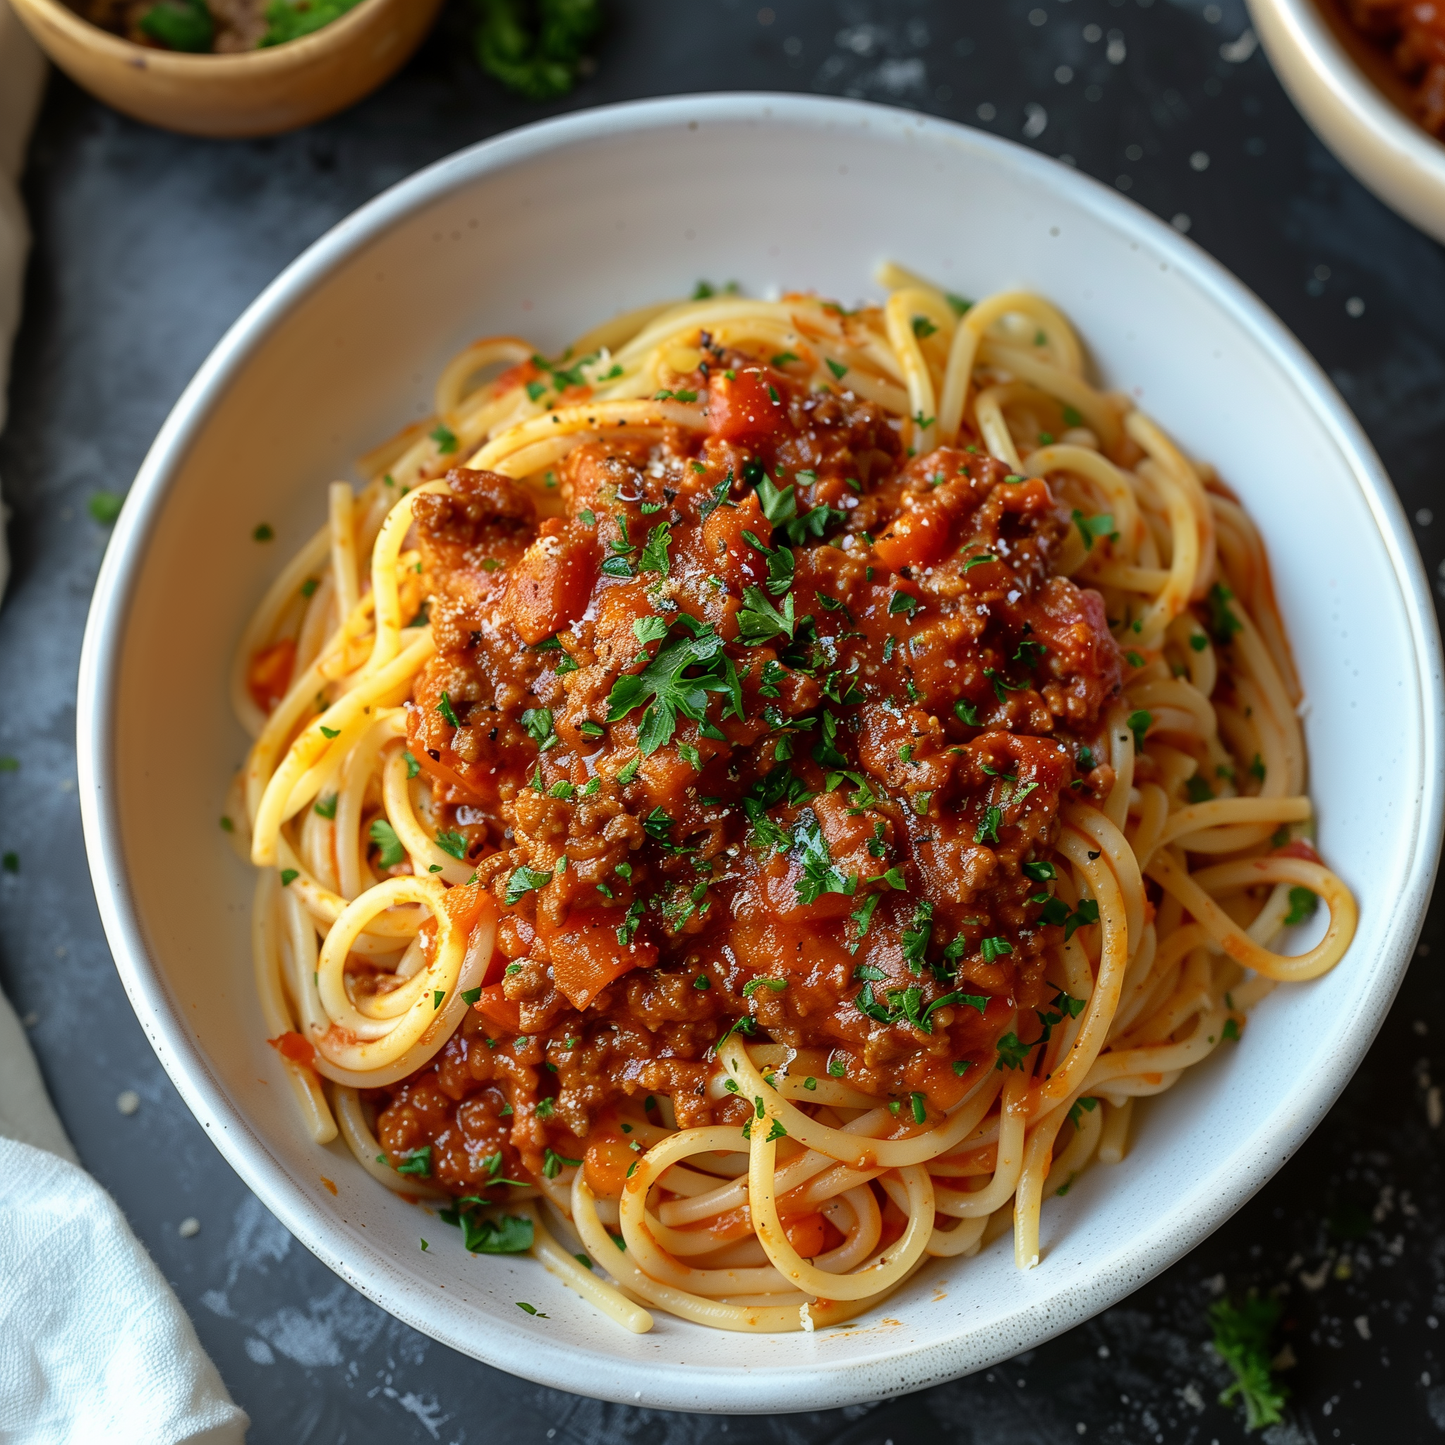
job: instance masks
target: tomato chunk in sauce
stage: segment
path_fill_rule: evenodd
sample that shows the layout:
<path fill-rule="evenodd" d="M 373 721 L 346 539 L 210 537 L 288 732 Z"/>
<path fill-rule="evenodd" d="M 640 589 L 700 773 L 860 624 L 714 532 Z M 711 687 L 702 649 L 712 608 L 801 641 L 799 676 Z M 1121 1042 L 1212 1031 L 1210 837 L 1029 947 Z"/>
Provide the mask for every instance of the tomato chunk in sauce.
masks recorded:
<path fill-rule="evenodd" d="M 393 1158 L 429 1143 L 433 1179 L 461 1193 L 487 1189 L 489 1177 L 583 1160 L 599 1194 L 614 1190 L 632 1152 L 618 1127 L 618 1104 L 635 1098 L 657 1123 L 664 1094 L 681 1126 L 742 1119 L 747 1103 L 707 1098 L 713 1047 L 730 1027 L 803 1050 L 858 1088 L 935 1116 L 996 1060 L 1001 1035 L 1032 1041 L 1056 989 L 1045 980 L 1047 869 L 1024 870 L 1052 845 L 1064 794 L 1107 789 L 1102 711 L 1119 690 L 1121 661 L 1099 597 L 1055 572 L 1069 520 L 1042 479 L 1020 479 L 972 445 L 907 457 L 894 419 L 855 397 L 809 393 L 757 361 L 716 350 L 694 384 L 708 393 L 710 431 L 579 445 L 557 472 L 567 515 L 541 522 L 521 487 L 493 473 L 451 472 L 452 495 L 422 495 L 414 509 L 438 649 L 409 703 L 408 744 L 428 775 L 444 826 L 460 832 L 501 917 L 492 983 L 430 1067 L 378 1095 L 380 1138 Z M 790 1223 L 806 1253 L 833 1238 L 820 1217 Z"/>

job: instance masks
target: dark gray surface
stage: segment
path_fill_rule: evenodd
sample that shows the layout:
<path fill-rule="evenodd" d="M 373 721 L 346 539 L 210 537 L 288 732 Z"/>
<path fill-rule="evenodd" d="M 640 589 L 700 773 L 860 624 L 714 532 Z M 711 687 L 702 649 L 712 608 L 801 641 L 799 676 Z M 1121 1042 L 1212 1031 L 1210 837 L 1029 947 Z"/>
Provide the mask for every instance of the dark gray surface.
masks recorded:
<path fill-rule="evenodd" d="M 0 617 L 0 750 L 23 764 L 0 778 L 0 849 L 20 853 L 20 874 L 0 873 L 0 982 L 30 1026 L 47 1082 L 85 1163 L 114 1194 L 188 1308 L 233 1394 L 253 1415 L 253 1442 L 704 1441 L 933 1445 L 1242 1440 L 1241 1416 L 1213 1403 L 1225 1376 L 1207 1349 L 1206 1307 L 1219 1289 L 1288 1284 L 1286 1334 L 1296 1358 L 1290 1423 L 1265 1434 L 1270 1443 L 1424 1441 L 1445 1432 L 1445 1370 L 1436 1316 L 1445 1318 L 1439 1107 L 1431 1076 L 1445 1031 L 1445 997 L 1426 949 L 1445 946 L 1437 902 L 1416 964 L 1368 1061 L 1315 1137 L 1263 1192 L 1193 1255 L 1099 1319 L 988 1373 L 871 1408 L 764 1419 L 677 1416 L 624 1408 L 530 1386 L 458 1355 L 390 1319 L 334 1277 L 275 1222 L 212 1148 L 154 1060 L 117 981 L 92 902 L 74 788 L 74 682 L 85 610 L 106 536 L 85 510 L 94 490 L 124 490 L 169 406 L 226 326 L 287 261 L 354 207 L 423 163 L 548 111 L 509 100 L 473 69 L 463 46 L 467 9 L 456 5 L 407 72 L 351 114 L 282 140 L 222 145 L 166 136 L 117 117 L 58 79 L 52 82 L 25 183 L 37 234 L 12 388 L 12 421 L 0 448 L 16 571 Z M 1376 442 L 1403 496 L 1438 591 L 1445 526 L 1445 254 L 1344 176 L 1289 105 L 1260 54 L 1247 54 L 1243 6 L 1125 0 L 801 1 L 764 10 L 727 0 L 612 0 L 596 75 L 562 108 L 684 90 L 773 88 L 865 96 L 975 123 L 1074 162 L 1181 225 L 1261 294 L 1328 369 Z M 139 1091 L 140 1111 L 123 1118 L 114 1101 L 123 1089 Z M 194 1239 L 176 1232 L 187 1215 L 202 1223 Z"/>

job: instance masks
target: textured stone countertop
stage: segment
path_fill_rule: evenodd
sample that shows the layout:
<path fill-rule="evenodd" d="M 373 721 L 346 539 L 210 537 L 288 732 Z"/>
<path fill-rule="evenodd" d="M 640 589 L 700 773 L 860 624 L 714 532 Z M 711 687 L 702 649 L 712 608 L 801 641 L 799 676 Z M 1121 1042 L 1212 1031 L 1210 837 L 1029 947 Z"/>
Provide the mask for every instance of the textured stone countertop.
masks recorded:
<path fill-rule="evenodd" d="M 254 1417 L 253 1442 L 605 1442 L 970 1445 L 1240 1441 L 1242 1416 L 1215 1403 L 1226 1374 L 1207 1348 L 1206 1308 L 1218 1291 L 1285 1284 L 1290 1422 L 1265 1434 L 1271 1445 L 1427 1441 L 1445 1432 L 1445 1248 L 1436 1067 L 1445 1068 L 1445 999 L 1433 965 L 1445 943 L 1437 901 L 1415 964 L 1367 1061 L 1325 1123 L 1270 1184 L 1194 1254 L 1096 1320 L 991 1371 L 878 1406 L 776 1418 L 679 1416 L 620 1407 L 533 1386 L 453 1353 L 387 1316 L 331 1274 L 268 1214 L 210 1145 L 158 1065 L 127 1005 L 98 922 L 82 845 L 75 777 L 75 680 L 83 622 L 106 534 L 86 509 L 95 490 L 124 490 L 182 385 L 247 302 L 307 244 L 377 191 L 450 151 L 549 112 L 505 97 L 467 55 L 468 6 L 455 2 L 425 48 L 398 79 L 352 112 L 295 136 L 247 143 L 211 143 L 161 134 L 118 117 L 58 78 L 52 81 L 24 181 L 37 236 L 0 460 L 16 569 L 0 617 L 0 750 L 21 766 L 0 776 L 0 850 L 18 854 L 19 872 L 0 871 L 0 983 L 25 1017 L 48 1084 L 84 1162 L 112 1192 L 178 1292 L 234 1395 Z M 1438 593 L 1445 593 L 1445 254 L 1349 179 L 1296 114 L 1249 35 L 1242 0 L 773 0 L 776 12 L 741 0 L 612 0 L 595 72 L 560 109 L 670 92 L 762 88 L 863 96 L 973 123 L 1085 168 L 1177 225 L 1239 275 L 1302 338 L 1356 411 L 1395 478 Z M 184 664 L 176 672 L 178 720 L 184 718 Z M 139 1094 L 136 1112 L 117 1110 L 122 1091 Z"/>

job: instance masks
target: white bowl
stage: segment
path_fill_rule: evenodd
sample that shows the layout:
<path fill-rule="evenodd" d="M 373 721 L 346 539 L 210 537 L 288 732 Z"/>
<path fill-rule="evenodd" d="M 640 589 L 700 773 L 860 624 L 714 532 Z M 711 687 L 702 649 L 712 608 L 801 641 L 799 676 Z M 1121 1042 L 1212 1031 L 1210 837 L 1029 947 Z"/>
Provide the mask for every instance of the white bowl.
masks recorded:
<path fill-rule="evenodd" d="M 1436 865 L 1442 811 L 1441 658 L 1427 585 L 1400 506 L 1364 436 L 1318 367 L 1255 298 L 1193 245 L 1114 192 L 1028 150 L 955 125 L 848 101 L 748 95 L 667 99 L 578 114 L 509 134 L 434 166 L 384 194 L 318 242 L 261 296 L 208 359 L 164 426 L 133 487 L 102 568 L 85 640 L 79 690 L 79 753 L 86 839 L 102 916 L 130 999 L 164 1066 L 225 1157 L 287 1227 L 346 1280 L 395 1315 L 454 1348 L 541 1383 L 614 1400 L 669 1408 L 768 1412 L 823 1408 L 910 1391 L 1013 1355 L 1109 1306 L 1196 1245 L 1268 1180 L 1326 1114 L 1376 1033 L 1413 951 Z M 246 744 L 227 707 L 226 668 L 244 620 L 281 562 L 324 516 L 325 483 L 367 447 L 428 410 L 431 382 L 447 357 L 478 334 L 522 331 L 549 349 L 612 313 L 691 288 L 697 278 L 816 288 L 846 301 L 870 292 L 873 266 L 887 256 L 969 295 L 1022 284 L 1056 299 L 1077 323 L 1108 383 L 1129 388 L 1191 450 L 1214 461 L 1243 495 L 1271 548 L 1282 606 L 1312 705 L 1306 720 L 1322 849 L 1362 904 L 1355 946 L 1334 973 L 1267 998 L 1242 1041 L 1144 1109 L 1133 1150 L 1121 1167 L 1096 1169 L 1044 1211 L 1042 1266 L 1020 1274 L 1004 1239 L 971 1262 L 940 1261 L 858 1327 L 767 1338 L 712 1332 L 662 1316 L 647 1336 L 624 1334 L 527 1258 L 469 1258 L 458 1234 L 370 1181 L 339 1146 L 315 1147 L 298 1124 L 254 996 L 248 950 L 249 873 L 216 825 L 227 781 Z M 251 540 L 263 520 L 278 532 L 269 547 Z"/>
<path fill-rule="evenodd" d="M 1364 40 L 1350 34 L 1342 17 L 1336 19 L 1321 8 L 1333 0 L 1246 0 L 1255 30 L 1285 89 L 1323 141 L 1360 182 L 1388 204 L 1438 240 L 1445 241 L 1445 145 L 1421 127 L 1390 97 L 1404 90 L 1385 59 L 1376 55 Z"/>

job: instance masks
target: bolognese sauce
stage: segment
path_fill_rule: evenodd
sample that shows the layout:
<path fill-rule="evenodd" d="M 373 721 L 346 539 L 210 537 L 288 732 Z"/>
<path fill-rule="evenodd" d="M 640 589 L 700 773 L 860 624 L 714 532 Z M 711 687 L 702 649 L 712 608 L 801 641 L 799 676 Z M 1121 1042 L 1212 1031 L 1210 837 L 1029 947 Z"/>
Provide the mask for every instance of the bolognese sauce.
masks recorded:
<path fill-rule="evenodd" d="M 1046 946 L 1098 917 L 1096 905 L 1054 897 L 1049 849 L 1062 796 L 1103 797 L 1113 784 L 1101 713 L 1121 689 L 1121 657 L 1098 593 L 1057 574 L 1071 519 L 1042 477 L 1022 477 L 969 441 L 909 456 L 898 421 L 867 401 L 804 390 L 783 369 L 705 342 L 702 360 L 679 394 L 709 389 L 709 432 L 591 441 L 568 454 L 543 497 L 494 472 L 451 469 L 446 492 L 417 498 L 414 515 L 436 654 L 418 679 L 407 717 L 408 765 L 428 775 L 438 815 L 498 907 L 497 960 L 465 1022 L 425 1069 L 378 1093 L 377 1135 L 394 1165 L 428 1146 L 432 1182 L 461 1195 L 580 1159 L 614 1197 L 630 1152 L 615 1106 L 667 1095 L 678 1127 L 744 1121 L 754 1105 L 707 1089 L 717 1043 L 732 1031 L 809 1051 L 821 1071 L 891 1103 L 903 1132 L 940 1118 L 980 1073 L 1027 1049 L 1082 1005 L 1045 979 Z"/>

